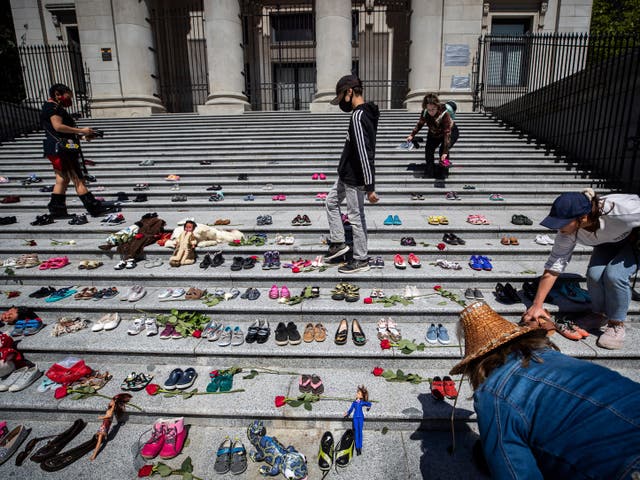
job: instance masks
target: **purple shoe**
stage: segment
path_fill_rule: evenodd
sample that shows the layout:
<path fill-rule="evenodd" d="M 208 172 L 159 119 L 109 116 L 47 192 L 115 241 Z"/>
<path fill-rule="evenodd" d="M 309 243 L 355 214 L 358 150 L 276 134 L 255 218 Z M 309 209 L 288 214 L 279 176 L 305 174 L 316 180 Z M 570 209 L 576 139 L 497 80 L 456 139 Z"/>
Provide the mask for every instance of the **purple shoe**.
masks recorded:
<path fill-rule="evenodd" d="M 270 265 L 270 269 L 279 269 L 281 265 L 280 260 L 280 255 L 279 251 L 273 251 L 271 252 L 272 256 L 272 261 Z"/>
<path fill-rule="evenodd" d="M 172 338 L 173 334 L 176 333 L 175 330 L 174 326 L 168 323 L 167 323 L 164 328 L 159 335 L 160 340 L 161 339 L 167 339 Z"/>
<path fill-rule="evenodd" d="M 265 270 L 269 270 L 271 267 L 272 262 L 273 264 L 273 253 L 272 251 L 268 251 L 264 253 L 264 260 L 262 265 L 262 269 Z"/>

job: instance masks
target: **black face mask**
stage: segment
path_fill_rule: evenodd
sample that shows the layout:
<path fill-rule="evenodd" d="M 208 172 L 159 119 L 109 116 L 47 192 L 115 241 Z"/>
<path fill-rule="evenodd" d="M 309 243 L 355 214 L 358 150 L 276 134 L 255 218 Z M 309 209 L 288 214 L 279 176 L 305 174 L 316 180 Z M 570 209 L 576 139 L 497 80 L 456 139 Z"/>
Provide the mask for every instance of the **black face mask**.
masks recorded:
<path fill-rule="evenodd" d="M 343 112 L 348 113 L 352 111 L 353 109 L 353 107 L 351 101 L 347 102 L 344 98 L 339 102 L 339 107 Z"/>

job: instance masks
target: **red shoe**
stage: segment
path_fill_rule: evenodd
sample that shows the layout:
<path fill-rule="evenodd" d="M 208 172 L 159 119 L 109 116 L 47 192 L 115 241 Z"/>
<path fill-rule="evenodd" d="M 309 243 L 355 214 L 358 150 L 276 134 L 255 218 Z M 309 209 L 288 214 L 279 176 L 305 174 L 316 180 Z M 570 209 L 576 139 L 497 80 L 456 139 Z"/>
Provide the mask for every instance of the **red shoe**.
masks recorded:
<path fill-rule="evenodd" d="M 438 375 L 432 379 L 431 386 L 431 393 L 433 397 L 437 400 L 444 400 L 445 396 L 444 384 L 442 380 Z"/>
<path fill-rule="evenodd" d="M 443 383 L 444 395 L 449 399 L 453 399 L 457 398 L 458 394 L 455 383 L 448 375 L 443 378 Z"/>
<path fill-rule="evenodd" d="M 172 421 L 168 421 L 166 425 L 166 434 L 164 444 L 160 452 L 160 458 L 165 459 L 170 459 L 176 457 L 181 453 L 186 437 L 187 433 L 184 427 L 184 420 L 182 417 Z"/>
<path fill-rule="evenodd" d="M 396 268 L 401 269 L 405 269 L 406 267 L 406 263 L 404 259 L 400 254 L 396 254 L 394 257 L 394 264 Z"/>
<path fill-rule="evenodd" d="M 140 454 L 144 459 L 151 459 L 156 457 L 160 452 L 165 442 L 166 430 L 165 420 L 160 419 L 154 424 L 151 438 L 147 442 L 142 448 Z"/>
<path fill-rule="evenodd" d="M 556 331 L 566 338 L 576 341 L 582 339 L 583 335 L 576 330 L 576 326 L 571 321 L 563 320 L 557 320 L 555 323 Z"/>
<path fill-rule="evenodd" d="M 411 253 L 408 256 L 408 262 L 411 267 L 416 268 L 420 268 L 421 266 L 421 261 L 415 254 Z"/>

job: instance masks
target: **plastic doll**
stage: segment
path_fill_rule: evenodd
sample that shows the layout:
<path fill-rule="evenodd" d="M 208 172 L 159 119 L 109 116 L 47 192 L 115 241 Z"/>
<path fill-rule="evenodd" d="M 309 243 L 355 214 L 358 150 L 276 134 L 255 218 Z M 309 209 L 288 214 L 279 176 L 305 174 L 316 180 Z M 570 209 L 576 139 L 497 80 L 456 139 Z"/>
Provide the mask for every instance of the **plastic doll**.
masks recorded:
<path fill-rule="evenodd" d="M 187 221 L 184 225 L 184 231 L 180 234 L 176 240 L 176 246 L 173 255 L 170 259 L 170 265 L 176 267 L 183 265 L 190 265 L 195 263 L 195 248 L 197 244 L 197 239 L 195 238 L 194 231 L 197 226 L 195 222 L 191 221 Z"/>
<path fill-rule="evenodd" d="M 362 445 L 362 436 L 364 421 L 364 416 L 361 408 L 366 407 L 368 412 L 372 405 L 368 400 L 369 396 L 368 391 L 363 384 L 357 387 L 356 398 L 352 403 L 351 406 L 347 412 L 345 412 L 344 417 L 348 418 L 353 411 L 353 428 L 355 436 L 355 446 L 357 455 L 361 455 Z"/>

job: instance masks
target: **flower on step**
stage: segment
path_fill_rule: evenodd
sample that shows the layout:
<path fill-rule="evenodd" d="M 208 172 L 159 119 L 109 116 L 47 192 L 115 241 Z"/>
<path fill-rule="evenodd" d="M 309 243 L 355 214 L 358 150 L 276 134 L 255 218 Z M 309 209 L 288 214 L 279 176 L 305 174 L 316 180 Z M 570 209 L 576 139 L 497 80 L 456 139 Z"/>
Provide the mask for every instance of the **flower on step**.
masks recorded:
<path fill-rule="evenodd" d="M 380 367 L 376 367 L 372 370 L 372 374 L 375 376 L 380 376 L 383 374 L 384 370 Z"/>
<path fill-rule="evenodd" d="M 54 393 L 54 398 L 59 400 L 60 399 L 66 397 L 68 393 L 67 391 L 67 387 L 65 386 L 61 386 L 57 388 Z"/>
<path fill-rule="evenodd" d="M 432 288 L 434 289 L 432 290 L 439 291 L 442 289 L 441 285 L 436 285 Z"/>
<path fill-rule="evenodd" d="M 136 233 L 134 236 L 135 239 L 140 239 L 144 237 L 145 236 L 141 233 Z"/>
<path fill-rule="evenodd" d="M 381 339 L 380 345 L 381 349 L 386 350 L 391 348 L 391 342 L 387 339 L 383 339 L 382 341 Z"/>
<path fill-rule="evenodd" d="M 241 240 L 237 239 L 236 239 L 231 242 L 235 245 L 239 245 L 241 244 Z"/>
<path fill-rule="evenodd" d="M 150 383 L 145 387 L 146 392 L 150 395 L 156 395 L 159 391 L 160 387 L 158 384 L 154 384 Z"/>
<path fill-rule="evenodd" d="M 457 295 L 450 291 L 444 289 L 439 285 L 432 287 L 438 294 L 446 300 L 450 300 L 451 301 L 463 307 L 466 307 L 466 301 L 461 299 Z M 446 304 L 446 301 L 440 303 L 442 304 Z"/>
<path fill-rule="evenodd" d="M 420 343 L 418 344 L 411 340 L 405 339 L 401 339 L 396 342 L 392 342 L 386 339 L 380 341 L 380 347 L 384 350 L 394 348 L 398 350 L 404 354 L 410 354 L 416 351 L 423 351 L 425 348 L 425 343 Z"/>
<path fill-rule="evenodd" d="M 138 478 L 142 478 L 150 476 L 153 474 L 153 465 L 144 465 L 138 472 Z"/>
<path fill-rule="evenodd" d="M 276 396 L 274 400 L 275 406 L 278 408 L 287 405 L 294 407 L 304 406 L 305 410 L 312 411 L 312 404 L 321 400 L 348 401 L 353 401 L 353 398 L 339 397 L 334 397 L 322 395 L 318 395 L 311 393 L 306 393 L 295 398 L 291 398 L 283 396 Z M 375 400 L 370 400 L 371 402 L 375 402 Z"/>
<path fill-rule="evenodd" d="M 363 298 L 365 299 L 363 300 L 365 304 L 372 304 L 373 301 L 371 297 L 365 297 L 367 298 Z"/>
<path fill-rule="evenodd" d="M 201 338 L 202 332 L 202 330 L 196 329 L 192 334 L 193 337 L 196 338 Z"/>
<path fill-rule="evenodd" d="M 293 267 L 292 269 L 292 273 L 298 273 L 300 272 L 300 268 L 298 267 Z"/>
<path fill-rule="evenodd" d="M 414 384 L 419 384 L 425 382 L 431 382 L 432 378 L 424 378 L 417 374 L 411 373 L 405 373 L 399 369 L 395 372 L 391 370 L 382 371 L 380 368 L 381 374 L 375 376 L 380 376 L 388 382 L 406 382 Z M 374 370 L 374 376 L 375 374 L 375 368 Z"/>
<path fill-rule="evenodd" d="M 446 246 L 444 243 L 438 243 L 437 246 L 438 250 L 443 251 L 441 250 L 445 250 Z"/>

